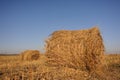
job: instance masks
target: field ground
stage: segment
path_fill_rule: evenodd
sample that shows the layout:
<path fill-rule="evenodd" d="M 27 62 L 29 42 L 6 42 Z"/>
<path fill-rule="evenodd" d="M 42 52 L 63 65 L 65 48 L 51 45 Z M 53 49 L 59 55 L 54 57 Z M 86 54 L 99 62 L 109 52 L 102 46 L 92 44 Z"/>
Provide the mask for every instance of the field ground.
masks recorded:
<path fill-rule="evenodd" d="M 45 56 L 46 55 L 41 55 L 40 59 L 36 61 L 21 61 L 20 56 L 18 55 L 0 55 L 0 80 L 120 80 L 120 54 L 106 54 L 105 58 L 106 64 L 106 66 L 102 74 L 100 75 L 102 76 L 96 75 L 89 75 L 87 71 L 83 71 L 71 68 L 64 67 L 58 68 L 60 67 L 51 67 L 45 63 L 47 59 Z"/>

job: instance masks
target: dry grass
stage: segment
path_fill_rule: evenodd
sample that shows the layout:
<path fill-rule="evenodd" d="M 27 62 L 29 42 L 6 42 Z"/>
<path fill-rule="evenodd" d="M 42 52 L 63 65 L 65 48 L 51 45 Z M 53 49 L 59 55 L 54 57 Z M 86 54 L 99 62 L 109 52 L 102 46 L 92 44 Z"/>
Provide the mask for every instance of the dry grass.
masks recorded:
<path fill-rule="evenodd" d="M 46 62 L 50 65 L 55 66 L 59 66 L 57 67 L 63 66 L 71 68 L 83 70 L 93 72 L 99 69 L 99 70 L 103 70 L 102 69 L 101 65 L 102 66 L 104 62 L 104 47 L 101 35 L 99 29 L 96 27 L 93 28 L 85 30 L 75 30 L 71 31 L 65 30 L 55 31 L 46 42 L 46 56 L 50 59 Z"/>
<path fill-rule="evenodd" d="M 113 77 L 115 78 L 111 79 L 108 80 L 120 80 L 120 54 L 107 54 L 105 59 L 107 60 L 105 60 L 107 64 L 107 72 L 109 73 L 108 76 Z"/>
<path fill-rule="evenodd" d="M 118 54 L 107 54 L 106 57 L 106 62 L 108 65 L 120 63 L 120 55 Z"/>
<path fill-rule="evenodd" d="M 24 62 L 20 60 L 19 56 L 14 56 L 8 57 L 10 56 L 3 57 L 5 56 L 0 56 L 0 61 L 2 61 L 6 59 L 7 61 L 7 57 L 12 58 L 9 60 L 13 60 L 13 59 L 15 60 L 8 63 L 6 62 L 2 62 L 0 63 L 5 63 L 1 65 L 0 68 L 0 80 L 61 80 L 65 79 L 63 80 L 74 79 L 72 80 L 82 79 L 84 80 L 87 75 L 88 77 L 88 73 L 86 72 L 81 71 L 70 68 L 64 67 L 58 68 L 54 67 L 50 67 L 46 66 L 45 60 L 48 59 L 43 55 L 41 55 L 41 59 L 34 61 L 28 62 L 30 61 L 24 61 Z M 14 58 L 15 57 L 17 58 Z"/>
<path fill-rule="evenodd" d="M 39 60 L 31 61 L 32 62 L 28 61 L 21 61 L 20 56 L 0 56 L 0 80 L 119 80 L 120 78 L 120 54 L 115 55 L 111 54 L 113 55 L 106 55 L 105 61 L 106 59 L 108 69 L 104 71 L 104 75 L 98 76 L 100 75 L 92 74 L 94 75 L 89 75 L 89 73 L 85 71 L 80 71 L 82 70 L 66 67 L 50 67 L 46 62 L 47 59 L 45 55 L 43 54 L 42 54 L 40 59 Z"/>

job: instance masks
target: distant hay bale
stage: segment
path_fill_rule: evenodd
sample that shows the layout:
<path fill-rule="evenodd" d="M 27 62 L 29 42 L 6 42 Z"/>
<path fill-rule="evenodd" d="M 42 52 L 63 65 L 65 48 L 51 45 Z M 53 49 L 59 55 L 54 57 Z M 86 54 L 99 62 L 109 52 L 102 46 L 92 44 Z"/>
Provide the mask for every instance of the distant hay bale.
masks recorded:
<path fill-rule="evenodd" d="M 98 69 L 101 69 L 102 64 L 103 66 L 104 58 L 104 47 L 102 37 L 101 37 L 99 29 L 96 27 L 93 28 L 84 30 L 71 30 L 73 31 L 65 30 L 61 30 L 53 32 L 46 42 L 46 56 L 47 56 L 49 60 L 47 62 L 49 65 L 54 66 L 65 66 L 77 69 L 92 71 L 94 71 Z"/>
<path fill-rule="evenodd" d="M 38 60 L 40 56 L 40 52 L 37 50 L 27 50 L 21 53 L 21 59 L 24 60 L 28 60 L 29 61 L 34 60 Z"/>

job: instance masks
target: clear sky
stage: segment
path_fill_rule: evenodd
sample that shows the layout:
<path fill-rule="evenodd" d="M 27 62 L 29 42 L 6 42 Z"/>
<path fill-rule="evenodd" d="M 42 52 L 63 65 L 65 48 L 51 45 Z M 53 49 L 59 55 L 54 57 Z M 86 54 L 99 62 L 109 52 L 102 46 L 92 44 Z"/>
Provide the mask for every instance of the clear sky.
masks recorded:
<path fill-rule="evenodd" d="M 44 41 L 53 31 L 58 30 L 64 29 L 71 30 L 85 29 L 88 28 L 95 26 L 99 26 L 104 42 L 106 50 L 106 52 L 116 52 L 120 51 L 120 0 L 0 0 L 0 52 L 4 52 L 5 51 L 10 53 L 14 52 L 18 52 L 27 49 L 36 49 L 42 51 L 43 51 L 45 42 Z"/>

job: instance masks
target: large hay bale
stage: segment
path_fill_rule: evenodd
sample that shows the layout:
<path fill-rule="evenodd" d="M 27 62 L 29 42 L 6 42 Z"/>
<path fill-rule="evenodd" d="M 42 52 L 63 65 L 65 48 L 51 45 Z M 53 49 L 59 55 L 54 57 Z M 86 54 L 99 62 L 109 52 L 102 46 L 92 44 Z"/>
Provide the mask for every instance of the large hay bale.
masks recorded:
<path fill-rule="evenodd" d="M 30 61 L 33 60 L 38 60 L 40 56 L 40 52 L 37 50 L 27 50 L 21 53 L 21 59 L 24 60 Z"/>
<path fill-rule="evenodd" d="M 93 71 L 97 69 L 101 69 L 102 64 L 103 66 L 104 52 L 104 47 L 102 37 L 101 37 L 99 29 L 96 27 L 93 28 L 85 30 L 75 30 L 71 31 L 67 30 L 61 30 L 53 32 L 46 42 L 46 56 L 50 59 L 46 62 L 50 65 L 53 66 L 64 66 L 73 68 L 78 69 L 84 70 Z"/>

